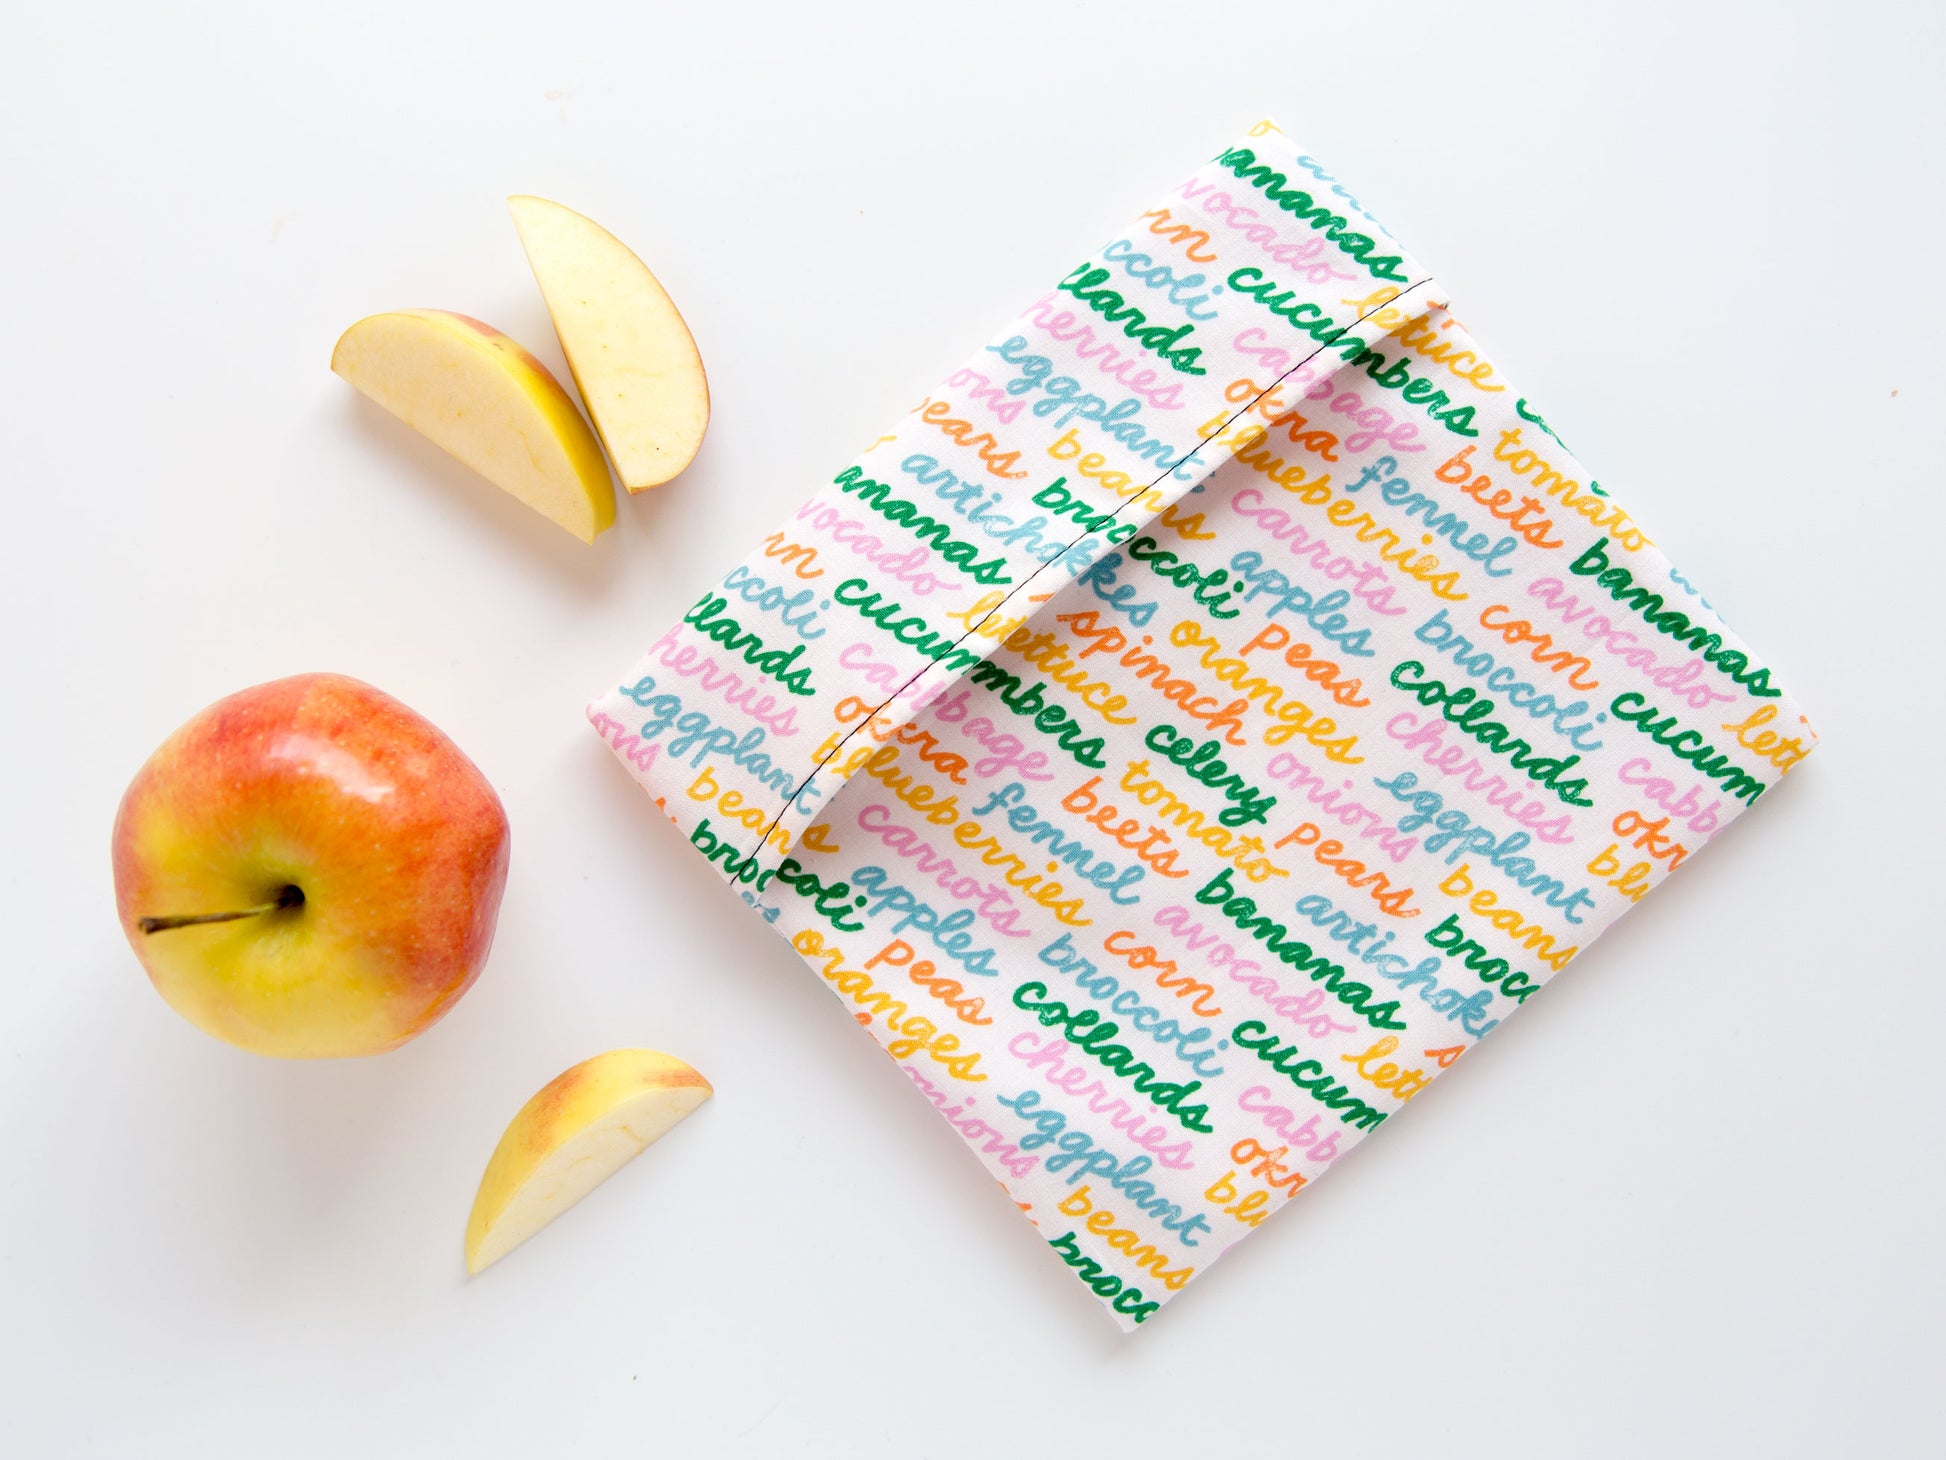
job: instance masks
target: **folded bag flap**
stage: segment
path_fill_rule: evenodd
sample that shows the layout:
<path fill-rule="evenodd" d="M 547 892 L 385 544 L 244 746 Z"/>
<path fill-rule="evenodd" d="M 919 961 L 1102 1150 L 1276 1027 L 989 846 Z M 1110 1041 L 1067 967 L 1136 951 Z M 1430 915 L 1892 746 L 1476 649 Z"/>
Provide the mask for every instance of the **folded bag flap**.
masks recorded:
<path fill-rule="evenodd" d="M 1331 176 L 1264 121 L 1073 269 L 767 537 L 657 641 L 628 675 L 588 707 L 590 720 L 686 835 L 745 880 L 776 867 L 861 755 L 976 667 L 1069 582 L 1113 583 L 1128 553 L 1202 578 L 1219 593 L 1231 570 L 1196 560 L 1194 509 L 1177 507 L 1221 463 L 1241 452 L 1277 460 L 1278 487 L 1293 494 L 1333 478 L 1332 444 L 1383 429 L 1405 445 L 1437 425 L 1403 401 L 1386 408 L 1329 388 L 1332 371 L 1384 339 L 1384 322 L 1408 309 L 1442 314 L 1446 300 L 1431 280 Z M 1212 274 L 1211 228 L 1240 230 L 1257 261 Z"/>

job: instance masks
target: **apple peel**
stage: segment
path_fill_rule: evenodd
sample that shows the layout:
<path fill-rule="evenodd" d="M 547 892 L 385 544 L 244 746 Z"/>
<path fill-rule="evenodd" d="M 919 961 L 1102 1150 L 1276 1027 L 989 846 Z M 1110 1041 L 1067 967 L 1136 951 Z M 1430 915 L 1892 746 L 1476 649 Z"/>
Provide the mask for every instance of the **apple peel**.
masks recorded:
<path fill-rule="evenodd" d="M 714 1091 L 706 1079 L 689 1064 L 659 1051 L 623 1048 L 598 1055 L 562 1073 L 533 1096 L 510 1122 L 486 1167 L 467 1226 L 464 1250 L 469 1273 L 477 1274 L 514 1249 L 576 1203 L 698 1108 Z"/>

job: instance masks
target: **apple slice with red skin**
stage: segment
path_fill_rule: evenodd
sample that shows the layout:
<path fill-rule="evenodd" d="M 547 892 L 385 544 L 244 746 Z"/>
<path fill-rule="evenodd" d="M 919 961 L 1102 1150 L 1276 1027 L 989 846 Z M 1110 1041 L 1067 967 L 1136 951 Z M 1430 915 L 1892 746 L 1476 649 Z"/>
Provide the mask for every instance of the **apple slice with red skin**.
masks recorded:
<path fill-rule="evenodd" d="M 708 1081 L 686 1062 L 652 1049 L 619 1049 L 586 1060 L 559 1075 L 526 1103 L 507 1127 L 484 1172 L 467 1227 L 465 1249 L 469 1272 L 478 1273 L 533 1235 L 688 1116 L 714 1093 Z"/>

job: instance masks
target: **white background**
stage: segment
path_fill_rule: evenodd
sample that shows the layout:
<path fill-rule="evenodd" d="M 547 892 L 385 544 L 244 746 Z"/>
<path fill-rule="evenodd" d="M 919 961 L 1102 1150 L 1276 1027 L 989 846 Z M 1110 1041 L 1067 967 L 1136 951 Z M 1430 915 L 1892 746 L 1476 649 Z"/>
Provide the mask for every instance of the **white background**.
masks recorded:
<path fill-rule="evenodd" d="M 1142 3 L 722 5 L 8 4 L 0 21 L 0 402 L 4 402 L 5 948 L 0 1039 L 0 1447 L 17 1456 L 678 1455 L 727 1456 L 1917 1456 L 1946 1448 L 1942 1283 L 1941 633 L 1941 15 L 1935 3 L 1458 6 Z M 1809 706 L 1825 747 L 1376 1140 L 1125 1340 L 819 982 L 680 844 L 580 719 L 580 708 L 755 539 L 1012 314 L 1261 113 L 1278 117 L 1431 267 L 1522 388 Z M 233 1052 L 182 1023 L 150 990 L 113 919 L 107 833 L 121 788 L 162 735 L 221 693 L 312 668 L 359 675 L 451 732 L 501 790 L 514 826 L 513 871 L 491 965 L 450 1018 L 402 1051 L 370 1061 L 288 1065 Z M 710 370 L 716 414 L 699 461 L 589 550 L 417 440 L 327 372 L 335 336 L 362 314 L 417 304 L 471 311 L 561 360 L 501 199 L 528 190 L 586 211 L 640 251 L 686 311 Z M 460 1237 L 479 1171 L 511 1112 L 562 1067 L 629 1043 L 669 1048 L 714 1078 L 715 1102 L 524 1249 L 468 1281 Z"/>

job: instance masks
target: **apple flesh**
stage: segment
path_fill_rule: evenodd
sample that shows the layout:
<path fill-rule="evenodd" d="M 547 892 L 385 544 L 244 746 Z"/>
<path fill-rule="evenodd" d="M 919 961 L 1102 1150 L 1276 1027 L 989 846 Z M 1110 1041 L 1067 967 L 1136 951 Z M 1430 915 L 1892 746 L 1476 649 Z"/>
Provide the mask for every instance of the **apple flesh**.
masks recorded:
<path fill-rule="evenodd" d="M 509 1124 L 486 1167 L 467 1226 L 465 1250 L 468 1272 L 479 1273 L 545 1226 L 699 1107 L 714 1092 L 705 1078 L 685 1062 L 655 1050 L 620 1049 L 591 1058 L 561 1074 L 530 1099 Z"/>
<path fill-rule="evenodd" d="M 121 802 L 111 839 L 117 906 L 125 934 L 158 992 L 179 1014 L 215 1037 L 263 1054 L 306 1058 L 373 1054 L 393 1048 L 428 1028 L 474 983 L 488 955 L 508 871 L 508 826 L 500 801 L 480 771 L 443 733 L 407 706 L 356 679 L 308 673 L 246 689 L 211 705 L 171 735 L 139 770 Z"/>
<path fill-rule="evenodd" d="M 710 402 L 707 381 L 696 344 L 678 309 L 653 273 L 619 240 L 584 215 L 545 199 L 518 195 L 509 199 L 511 213 L 578 388 L 623 483 L 632 494 L 663 484 L 687 467 L 699 448 L 708 425 Z"/>
<path fill-rule="evenodd" d="M 614 487 L 599 445 L 568 393 L 539 360 L 508 336 L 470 316 L 439 310 L 406 310 L 367 317 L 346 330 L 333 351 L 331 368 L 349 383 L 486 478 L 588 543 L 614 523 Z"/>

